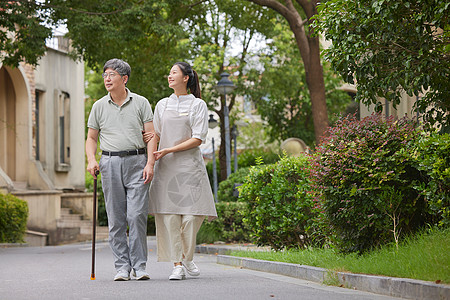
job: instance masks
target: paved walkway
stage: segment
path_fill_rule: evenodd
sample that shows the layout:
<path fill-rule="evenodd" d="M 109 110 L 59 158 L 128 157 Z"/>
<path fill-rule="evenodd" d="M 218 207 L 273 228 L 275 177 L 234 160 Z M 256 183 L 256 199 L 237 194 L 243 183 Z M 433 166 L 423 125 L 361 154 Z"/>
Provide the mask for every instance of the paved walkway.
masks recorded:
<path fill-rule="evenodd" d="M 96 280 L 90 280 L 91 266 L 91 247 L 90 243 L 59 246 L 0 248 L 0 299 L 117 299 L 266 299 L 297 299 L 328 300 L 332 299 L 343 300 L 376 300 L 399 299 L 356 290 L 327 286 L 296 278 L 242 268 L 217 264 L 217 256 L 213 254 L 196 254 L 195 259 L 202 273 L 199 278 L 190 277 L 182 281 L 171 281 L 167 279 L 171 271 L 171 263 L 156 263 L 156 242 L 151 236 L 148 240 L 149 256 L 147 269 L 152 279 L 148 281 L 140 281 L 116 282 L 112 280 L 115 274 L 112 255 L 107 242 L 99 242 L 96 246 Z"/>

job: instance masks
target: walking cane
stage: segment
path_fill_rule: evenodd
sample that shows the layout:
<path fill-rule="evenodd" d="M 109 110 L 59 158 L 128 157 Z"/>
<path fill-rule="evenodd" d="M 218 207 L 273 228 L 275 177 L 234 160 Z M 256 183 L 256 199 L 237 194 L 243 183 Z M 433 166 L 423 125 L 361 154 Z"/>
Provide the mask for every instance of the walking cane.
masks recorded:
<path fill-rule="evenodd" d="M 95 250 L 96 230 L 96 213 L 97 193 L 97 177 L 100 171 L 96 170 L 95 172 L 95 176 L 93 186 L 93 220 L 92 241 L 92 259 L 91 280 L 95 280 Z"/>

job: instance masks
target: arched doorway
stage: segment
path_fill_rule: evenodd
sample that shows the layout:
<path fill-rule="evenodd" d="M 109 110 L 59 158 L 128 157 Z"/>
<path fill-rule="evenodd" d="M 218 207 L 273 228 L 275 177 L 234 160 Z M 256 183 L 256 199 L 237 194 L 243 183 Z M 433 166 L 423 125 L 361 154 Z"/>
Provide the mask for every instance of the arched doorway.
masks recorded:
<path fill-rule="evenodd" d="M 15 117 L 16 116 L 15 109 L 16 97 L 12 81 L 6 68 L 2 67 L 0 70 L 0 93 L 0 141 L 1 139 L 0 148 L 0 166 L 7 175 L 14 181 L 16 180 L 15 163 L 16 157 L 15 126 L 16 122 Z"/>
<path fill-rule="evenodd" d="M 0 68 L 0 178 L 0 186 L 11 188 L 11 183 L 14 183 L 14 188 L 21 187 L 26 188 L 28 177 L 27 168 L 29 157 L 29 91 L 23 73 L 20 68 L 10 68 L 2 65 Z"/>

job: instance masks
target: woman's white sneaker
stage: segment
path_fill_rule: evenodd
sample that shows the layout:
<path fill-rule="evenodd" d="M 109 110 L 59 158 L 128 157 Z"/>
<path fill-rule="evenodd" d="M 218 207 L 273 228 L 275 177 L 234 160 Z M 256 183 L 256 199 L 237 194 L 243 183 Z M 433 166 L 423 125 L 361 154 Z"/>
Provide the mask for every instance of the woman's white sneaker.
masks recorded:
<path fill-rule="evenodd" d="M 188 274 L 192 276 L 198 276 L 200 275 L 200 271 L 196 264 L 192 261 L 183 261 L 182 263 L 184 267 L 185 267 Z"/>
<path fill-rule="evenodd" d="M 172 273 L 169 277 L 169 280 L 181 280 L 185 279 L 185 272 L 183 266 L 179 265 L 178 265 L 173 268 Z"/>

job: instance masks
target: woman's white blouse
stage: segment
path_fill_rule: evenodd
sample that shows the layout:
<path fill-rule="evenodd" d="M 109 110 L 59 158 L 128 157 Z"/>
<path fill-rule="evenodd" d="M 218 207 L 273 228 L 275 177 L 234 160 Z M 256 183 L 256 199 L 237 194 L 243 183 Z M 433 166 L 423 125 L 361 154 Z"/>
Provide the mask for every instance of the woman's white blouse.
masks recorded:
<path fill-rule="evenodd" d="M 181 115 L 190 115 L 190 121 L 192 137 L 200 139 L 204 144 L 208 131 L 208 110 L 205 101 L 199 98 L 195 98 L 192 94 L 179 96 L 172 94 L 170 97 L 161 99 L 157 104 L 155 108 L 153 121 L 155 132 L 160 137 L 161 120 L 165 109 L 168 110 L 177 111 Z"/>

